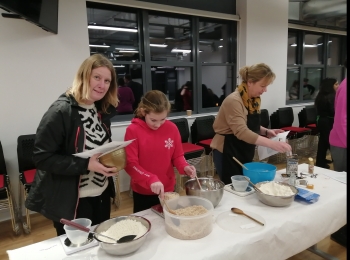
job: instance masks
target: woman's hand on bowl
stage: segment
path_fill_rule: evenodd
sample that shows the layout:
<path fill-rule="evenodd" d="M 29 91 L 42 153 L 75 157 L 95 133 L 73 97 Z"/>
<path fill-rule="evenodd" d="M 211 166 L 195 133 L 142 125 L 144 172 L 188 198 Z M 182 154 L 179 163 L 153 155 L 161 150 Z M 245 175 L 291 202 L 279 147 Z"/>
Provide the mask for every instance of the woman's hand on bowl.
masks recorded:
<path fill-rule="evenodd" d="M 195 178 L 196 176 L 196 169 L 195 167 L 191 165 L 188 165 L 184 167 L 184 171 L 186 175 L 187 175 L 191 178 Z"/>
<path fill-rule="evenodd" d="M 89 158 L 88 170 L 100 173 L 108 177 L 118 174 L 117 169 L 116 167 L 106 167 L 102 164 L 99 162 L 98 158 L 101 154 L 102 153 L 98 153 Z"/>

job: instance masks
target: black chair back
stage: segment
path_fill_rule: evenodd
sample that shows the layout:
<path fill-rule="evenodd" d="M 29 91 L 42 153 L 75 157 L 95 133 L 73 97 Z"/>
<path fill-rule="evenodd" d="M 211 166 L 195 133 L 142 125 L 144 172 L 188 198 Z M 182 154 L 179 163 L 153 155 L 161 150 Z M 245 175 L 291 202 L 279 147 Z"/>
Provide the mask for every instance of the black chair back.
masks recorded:
<path fill-rule="evenodd" d="M 17 150 L 18 162 L 19 172 L 23 173 L 24 171 L 34 169 L 36 168 L 32 158 L 33 156 L 33 152 L 35 140 L 35 134 L 30 134 L 32 135 L 22 135 L 18 137 L 17 142 Z"/>
<path fill-rule="evenodd" d="M 197 117 L 191 126 L 191 140 L 194 144 L 207 139 L 212 139 L 215 135 L 215 133 L 213 128 L 213 124 L 215 120 L 215 116 L 211 115 L 206 116 L 198 117 Z"/>
<path fill-rule="evenodd" d="M 176 119 L 169 120 L 172 122 L 176 125 L 180 133 L 181 137 L 182 144 L 183 143 L 188 142 L 189 136 L 189 129 L 188 122 L 186 118 L 180 118 Z"/>
<path fill-rule="evenodd" d="M 261 109 L 260 118 L 261 126 L 266 127 L 264 128 L 269 128 L 270 123 L 269 114 L 267 109 Z"/>
<path fill-rule="evenodd" d="M 7 171 L 5 161 L 2 145 L 0 140 L 0 175 L 7 175 Z"/>
<path fill-rule="evenodd" d="M 316 124 L 317 113 L 316 109 L 314 105 L 309 105 L 311 106 L 305 106 L 306 120 L 306 125 L 312 124 Z"/>
<path fill-rule="evenodd" d="M 279 126 L 276 128 L 280 128 L 292 126 L 294 119 L 293 109 L 290 107 L 283 107 L 285 108 L 280 108 L 277 110 L 277 114 Z"/>
<path fill-rule="evenodd" d="M 306 112 L 304 107 L 298 114 L 299 126 L 300 127 L 305 127 L 306 125 Z"/>

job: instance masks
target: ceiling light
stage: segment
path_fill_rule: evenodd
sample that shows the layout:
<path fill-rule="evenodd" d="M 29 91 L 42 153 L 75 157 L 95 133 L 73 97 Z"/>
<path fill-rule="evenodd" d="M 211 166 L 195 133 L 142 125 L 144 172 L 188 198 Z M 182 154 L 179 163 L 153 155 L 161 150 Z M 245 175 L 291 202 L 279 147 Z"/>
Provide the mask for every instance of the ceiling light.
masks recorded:
<path fill-rule="evenodd" d="M 317 44 L 311 44 L 313 45 L 307 44 L 305 44 L 304 47 L 317 47 Z"/>
<path fill-rule="evenodd" d="M 128 51 L 137 50 L 134 48 L 114 48 L 117 50 L 122 51 L 120 50 L 124 51 Z"/>
<path fill-rule="evenodd" d="M 289 46 L 293 47 L 296 47 L 297 45 L 298 44 L 294 43 Z"/>
<path fill-rule="evenodd" d="M 113 65 L 113 67 L 126 67 L 123 65 Z"/>
<path fill-rule="evenodd" d="M 168 46 L 169 45 L 161 44 L 150 44 L 151 47 L 155 47 L 164 48 Z"/>
<path fill-rule="evenodd" d="M 121 50 L 118 52 L 123 53 L 138 53 L 138 51 L 134 50 Z"/>
<path fill-rule="evenodd" d="M 222 48 L 223 46 L 224 45 L 220 45 L 219 47 L 218 45 L 218 48 Z"/>
<path fill-rule="evenodd" d="M 109 48 L 111 46 L 107 45 L 94 45 L 90 44 L 92 45 L 89 44 L 90 47 L 105 48 Z"/>
<path fill-rule="evenodd" d="M 191 51 L 192 50 L 178 49 L 172 49 L 171 52 L 174 53 L 180 52 L 183 53 L 190 53 Z"/>
<path fill-rule="evenodd" d="M 223 39 L 220 39 L 220 41 L 223 41 Z"/>
<path fill-rule="evenodd" d="M 126 28 L 116 27 L 102 26 L 92 25 L 88 25 L 88 29 L 106 30 L 118 31 L 131 32 L 136 32 L 139 30 L 135 29 Z"/>

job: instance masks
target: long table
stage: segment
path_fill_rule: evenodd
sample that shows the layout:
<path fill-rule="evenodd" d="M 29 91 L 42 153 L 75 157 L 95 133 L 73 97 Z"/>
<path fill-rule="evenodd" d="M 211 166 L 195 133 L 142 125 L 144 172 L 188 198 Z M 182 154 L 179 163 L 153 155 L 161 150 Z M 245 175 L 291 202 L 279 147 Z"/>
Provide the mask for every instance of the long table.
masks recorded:
<path fill-rule="evenodd" d="M 314 172 L 318 174 L 316 178 L 307 177 L 308 182 L 314 184 L 313 192 L 320 194 L 320 198 L 316 203 L 310 204 L 295 201 L 288 207 L 270 207 L 260 202 L 255 193 L 242 198 L 225 190 L 221 201 L 214 211 L 214 218 L 234 207 L 256 214 L 264 219 L 266 225 L 257 232 L 247 233 L 236 233 L 222 228 L 215 222 L 213 226 L 213 231 L 206 237 L 196 240 L 182 240 L 176 239 L 167 234 L 164 223 L 164 219 L 149 210 L 142 211 L 135 214 L 146 218 L 150 221 L 152 226 L 146 241 L 138 251 L 126 256 L 118 257 L 124 259 L 147 260 L 165 259 L 169 260 L 174 259 L 252 259 L 271 260 L 286 259 L 313 246 L 346 224 L 346 185 L 329 177 L 337 172 L 316 167 Z M 68 259 L 113 259 L 118 258 L 107 254 L 98 246 L 67 256 L 58 236 L 41 242 L 13 250 L 7 250 L 10 260 Z M 299 164 L 299 171 L 307 172 L 307 164 Z M 281 174 L 286 170 L 281 170 L 277 172 L 275 180 L 281 181 Z"/>

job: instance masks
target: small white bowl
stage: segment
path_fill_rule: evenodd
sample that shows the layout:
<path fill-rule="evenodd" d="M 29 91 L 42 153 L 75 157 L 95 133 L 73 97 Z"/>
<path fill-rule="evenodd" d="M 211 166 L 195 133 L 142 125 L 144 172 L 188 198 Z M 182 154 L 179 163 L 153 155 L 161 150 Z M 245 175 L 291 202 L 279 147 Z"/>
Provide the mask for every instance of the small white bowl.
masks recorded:
<path fill-rule="evenodd" d="M 247 188 L 249 184 L 248 180 L 245 178 L 249 178 L 248 179 L 250 178 L 242 175 L 235 175 L 231 177 L 232 185 L 235 191 L 242 192 L 246 191 Z"/>
<path fill-rule="evenodd" d="M 89 233 L 67 225 L 64 225 L 64 229 L 68 238 L 71 242 L 72 244 L 76 245 L 80 245 L 86 242 L 88 238 Z M 74 222 L 90 229 L 92 223 L 90 219 L 84 218 L 78 218 L 71 221 Z"/>

